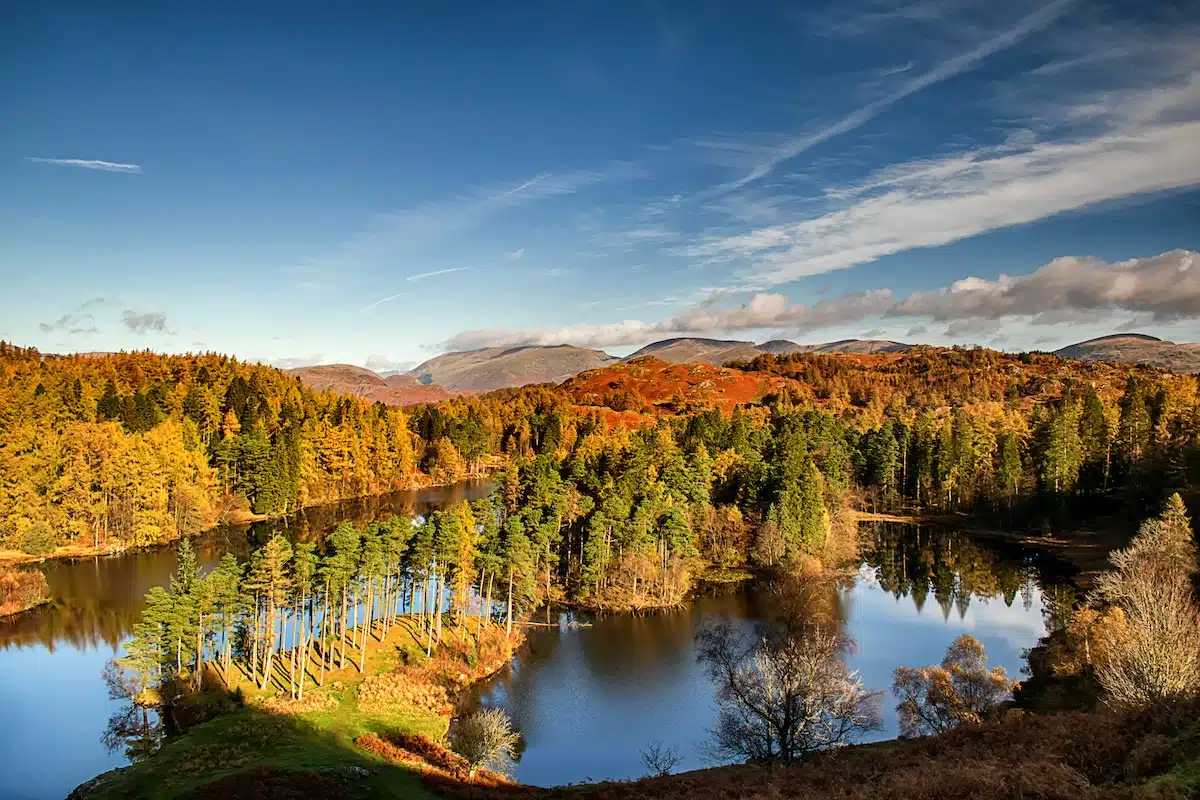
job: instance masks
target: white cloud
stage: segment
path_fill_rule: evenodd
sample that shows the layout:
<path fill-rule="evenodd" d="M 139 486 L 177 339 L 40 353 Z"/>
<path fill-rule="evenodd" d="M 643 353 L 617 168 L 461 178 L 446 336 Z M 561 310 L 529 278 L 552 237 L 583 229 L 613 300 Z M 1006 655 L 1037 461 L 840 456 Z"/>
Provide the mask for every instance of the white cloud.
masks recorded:
<path fill-rule="evenodd" d="M 510 261 L 515 261 L 519 260 L 523 257 L 525 252 L 524 248 L 519 248 L 519 249 L 505 254 L 505 260 Z"/>
<path fill-rule="evenodd" d="M 398 360 L 382 354 L 372 354 L 367 359 L 365 364 L 366 368 L 378 373 L 393 372 L 405 372 L 416 366 L 416 362 L 409 360 Z"/>
<path fill-rule="evenodd" d="M 100 160 L 27 157 L 29 161 L 103 171 L 111 172 L 140 173 L 142 170 L 141 165 Z"/>
<path fill-rule="evenodd" d="M 687 255 L 728 260 L 749 259 L 744 275 L 753 282 L 770 285 L 870 262 L 883 256 L 921 247 L 939 246 L 992 230 L 1026 223 L 1097 203 L 1200 184 L 1200 72 L 1182 84 L 1099 110 L 1099 115 L 1111 118 L 1103 134 L 1066 141 L 1047 141 L 982 148 L 961 155 L 894 166 L 840 192 L 842 207 L 800 222 L 758 228 L 742 234 L 712 238 L 685 249 Z"/>
<path fill-rule="evenodd" d="M 1030 325 L 1056 325 L 1066 321 L 1111 322 L 1114 315 L 1134 314 L 1143 321 L 1166 322 L 1200 318 L 1200 253 L 1182 250 L 1112 264 L 1093 258 L 1061 257 L 1024 276 L 1002 276 L 994 280 L 966 278 L 942 289 L 915 293 L 897 301 L 890 289 L 882 288 L 823 300 L 808 306 L 792 302 L 782 294 L 759 292 L 740 305 L 725 305 L 731 292 L 712 289 L 705 299 L 658 323 L 631 319 L 605 324 L 581 324 L 558 327 L 515 329 L 501 327 L 464 331 L 438 346 L 445 350 L 466 350 L 492 346 L 572 344 L 587 347 L 634 345 L 677 336 L 705 336 L 775 329 L 788 335 L 883 318 L 903 318 L 947 323 L 946 337 L 991 335 L 1001 330 L 1004 320 L 1021 320 Z M 927 325 L 916 323 L 908 331 L 908 337 L 930 332 Z"/>
<path fill-rule="evenodd" d="M 944 289 L 915 293 L 888 310 L 888 316 L 926 317 L 938 321 L 981 319 L 995 319 L 1012 316 L 1031 316 L 1042 324 L 1057 324 L 1064 321 L 1078 321 L 1078 313 L 1102 311 L 1146 313 L 1153 321 L 1169 321 L 1200 316 L 1200 253 L 1178 250 L 1156 256 L 1110 264 L 1094 258 L 1067 257 L 1056 259 L 1027 275 L 1017 277 L 1003 276 L 991 281 L 972 277 L 963 279 Z"/>
<path fill-rule="evenodd" d="M 323 355 L 320 353 L 314 353 L 307 356 L 293 357 L 286 357 L 270 360 L 264 362 L 260 360 L 259 363 L 266 363 L 279 369 L 288 370 L 301 367 L 318 365 L 323 363 Z"/>
<path fill-rule="evenodd" d="M 633 319 L 607 324 L 580 324 L 555 328 L 512 329 L 500 327 L 467 331 L 458 334 L 440 345 L 439 349 L 454 351 L 493 346 L 542 345 L 567 343 L 583 347 L 619 346 L 644 343 L 654 339 L 683 336 L 777 328 L 799 331 L 817 329 L 849 320 L 881 315 L 891 304 L 892 294 L 887 288 L 821 301 L 810 306 L 790 303 L 783 295 L 764 293 L 754 294 L 744 305 L 729 307 L 718 304 L 728 293 L 714 292 L 705 300 L 668 319 L 653 323 Z"/>

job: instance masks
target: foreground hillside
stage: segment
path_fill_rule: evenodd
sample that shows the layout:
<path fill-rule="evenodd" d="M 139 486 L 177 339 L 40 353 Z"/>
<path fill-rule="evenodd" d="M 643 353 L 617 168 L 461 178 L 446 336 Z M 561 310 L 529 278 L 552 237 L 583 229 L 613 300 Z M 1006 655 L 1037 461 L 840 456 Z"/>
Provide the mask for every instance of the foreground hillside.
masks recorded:
<path fill-rule="evenodd" d="M 292 716 L 272 716 L 248 709 L 204 724 L 148 761 L 103 777 L 71 794 L 72 800 L 125 797 L 200 798 L 317 798 L 438 797 L 467 800 L 538 800 L 542 798 L 694 800 L 758 800 L 843 798 L 847 800 L 1134 800 L 1183 800 L 1200 794 L 1200 714 L 1193 708 L 1172 716 L 1141 712 L 1122 716 L 1102 711 L 1033 716 L 1014 710 L 1003 719 L 975 728 L 961 728 L 940 736 L 849 747 L 811 757 L 798 765 L 783 767 L 729 766 L 633 781 L 544 788 L 507 784 L 478 784 L 422 764 L 415 755 L 399 749 L 367 751 L 343 733 L 331 732 L 325 722 Z M 403 753 L 412 761 L 391 761 L 387 755 Z"/>
<path fill-rule="evenodd" d="M 1140 712 L 1121 715 L 1102 711 L 1035 716 L 1014 709 L 1000 720 L 931 737 L 854 746 L 814 755 L 793 766 L 731 766 L 639 780 L 547 789 L 528 787 L 477 787 L 444 779 L 427 779 L 427 784 L 445 797 L 478 800 L 577 798 L 581 800 L 620 800 L 642 798 L 661 800 L 776 800 L 783 797 L 798 800 L 962 800 L 1085 800 L 1148 798 L 1168 800 L 1196 797 L 1200 790 L 1200 711 L 1193 706 L 1176 714 Z"/>

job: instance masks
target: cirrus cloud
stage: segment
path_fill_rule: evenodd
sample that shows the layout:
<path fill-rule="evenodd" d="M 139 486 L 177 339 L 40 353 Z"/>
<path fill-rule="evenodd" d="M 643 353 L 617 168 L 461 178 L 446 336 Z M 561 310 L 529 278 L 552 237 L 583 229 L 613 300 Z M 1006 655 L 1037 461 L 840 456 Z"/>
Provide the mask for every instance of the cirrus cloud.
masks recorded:
<path fill-rule="evenodd" d="M 104 160 L 86 159 L 47 158 L 41 157 L 27 157 L 28 160 L 33 162 L 75 167 L 79 168 L 109 172 L 136 173 L 142 172 L 142 167 L 137 164 L 106 161 Z"/>

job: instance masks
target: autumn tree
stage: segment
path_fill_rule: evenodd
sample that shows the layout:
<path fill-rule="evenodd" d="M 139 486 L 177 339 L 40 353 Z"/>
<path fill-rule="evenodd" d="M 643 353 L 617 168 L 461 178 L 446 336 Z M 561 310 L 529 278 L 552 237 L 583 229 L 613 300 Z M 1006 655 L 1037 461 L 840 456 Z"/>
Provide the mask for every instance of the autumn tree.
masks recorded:
<path fill-rule="evenodd" d="M 892 691 L 899 701 L 897 708 L 902 736 L 911 737 L 940 733 L 963 724 L 978 724 L 1010 697 L 1014 683 L 1008 677 L 1003 666 L 988 667 L 986 653 L 982 644 L 968 634 L 961 634 L 949 647 L 940 665 L 919 668 L 899 667 L 894 671 Z"/>

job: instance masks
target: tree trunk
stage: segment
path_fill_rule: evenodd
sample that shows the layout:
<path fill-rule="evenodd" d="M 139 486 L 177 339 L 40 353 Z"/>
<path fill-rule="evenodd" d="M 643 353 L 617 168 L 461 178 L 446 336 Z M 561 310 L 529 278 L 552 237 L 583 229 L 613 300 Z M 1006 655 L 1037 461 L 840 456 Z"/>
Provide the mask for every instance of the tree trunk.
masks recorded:
<path fill-rule="evenodd" d="M 345 668 L 345 657 L 347 633 L 346 634 L 347 611 L 347 595 L 348 587 L 342 586 L 342 599 L 340 626 L 339 655 L 339 669 Z"/>
<path fill-rule="evenodd" d="M 194 686 L 197 691 L 202 688 L 201 683 L 201 672 L 203 653 L 203 613 L 198 614 L 198 627 L 196 637 L 196 652 Z"/>
<path fill-rule="evenodd" d="M 511 564 L 509 567 L 508 587 L 507 610 L 507 616 L 506 631 L 507 635 L 511 640 L 512 626 L 512 603 L 513 581 L 513 570 Z"/>
<path fill-rule="evenodd" d="M 265 642 L 266 650 L 264 666 L 260 687 L 259 685 L 260 690 L 265 690 L 271 674 L 272 664 L 274 652 L 275 638 L 275 631 L 274 627 L 275 619 L 275 608 L 273 602 L 269 602 L 268 605 L 266 631 L 267 638 Z"/>
<path fill-rule="evenodd" d="M 374 609 L 374 597 L 372 581 L 368 579 L 365 601 L 366 605 L 365 609 L 364 632 L 361 642 L 359 669 L 360 674 L 364 672 L 369 638 L 369 631 L 372 626 L 372 617 Z"/>
<path fill-rule="evenodd" d="M 445 576 L 443 571 L 439 570 L 436 586 L 435 608 L 436 618 L 436 642 L 440 646 L 442 639 L 443 602 L 445 591 Z"/>
<path fill-rule="evenodd" d="M 259 643 L 259 620 L 260 614 L 258 593 L 256 591 L 254 601 L 254 623 L 252 629 L 252 648 L 250 668 L 250 678 L 252 682 L 257 683 L 257 679 Z"/>
<path fill-rule="evenodd" d="M 488 577 L 488 583 L 486 599 L 485 616 L 486 623 L 490 626 L 492 619 L 492 592 L 495 574 L 492 570 Z"/>
<path fill-rule="evenodd" d="M 320 653 L 321 657 L 319 669 L 318 686 L 323 686 L 328 657 L 327 636 L 328 624 L 330 616 L 329 593 L 329 584 L 326 580 L 324 594 L 324 599 L 320 631 L 321 642 L 320 643 Z"/>

